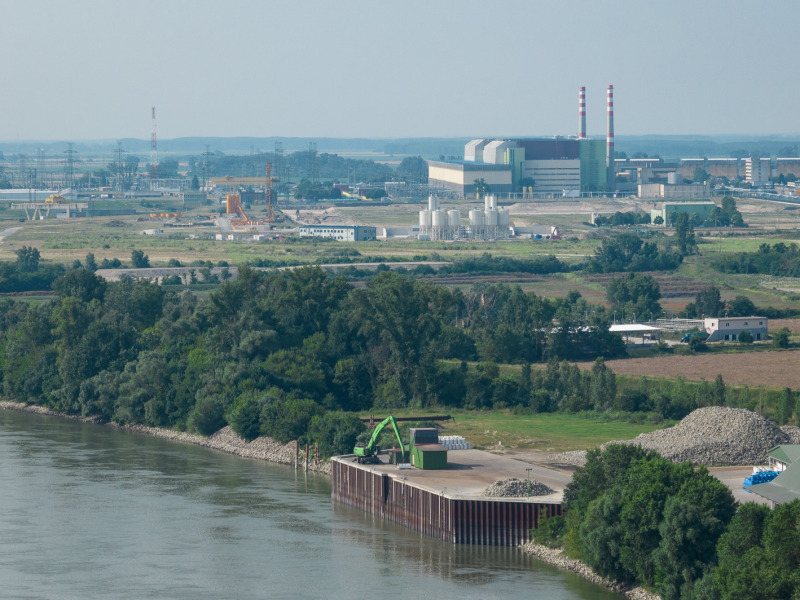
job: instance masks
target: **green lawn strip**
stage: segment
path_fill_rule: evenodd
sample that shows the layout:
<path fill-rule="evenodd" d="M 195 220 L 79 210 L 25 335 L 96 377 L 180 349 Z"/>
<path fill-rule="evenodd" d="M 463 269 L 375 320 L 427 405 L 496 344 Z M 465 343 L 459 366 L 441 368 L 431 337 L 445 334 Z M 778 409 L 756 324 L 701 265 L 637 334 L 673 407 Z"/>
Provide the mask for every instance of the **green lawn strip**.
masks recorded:
<path fill-rule="evenodd" d="M 448 414 L 453 416 L 455 420 L 438 423 L 442 426 L 441 435 L 460 435 L 479 449 L 517 448 L 559 452 L 592 448 L 612 440 L 632 439 L 639 434 L 662 428 L 672 423 L 652 424 L 638 424 L 566 414 L 550 413 L 524 415 L 514 414 L 509 411 L 467 411 L 442 408 L 425 410 L 401 409 L 373 410 L 376 422 L 390 414 L 396 417 L 418 417 L 423 423 L 426 416 Z M 361 413 L 361 417 L 367 417 L 370 413 Z"/>

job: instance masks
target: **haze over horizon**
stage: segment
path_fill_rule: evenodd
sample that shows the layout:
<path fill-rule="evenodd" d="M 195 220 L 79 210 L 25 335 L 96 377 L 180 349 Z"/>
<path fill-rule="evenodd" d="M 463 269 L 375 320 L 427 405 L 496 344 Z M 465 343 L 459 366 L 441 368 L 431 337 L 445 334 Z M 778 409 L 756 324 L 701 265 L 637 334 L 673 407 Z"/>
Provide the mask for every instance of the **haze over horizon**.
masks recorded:
<path fill-rule="evenodd" d="M 616 135 L 800 135 L 800 116 L 795 108 L 800 82 L 791 69 L 800 5 L 787 0 L 758 4 L 738 0 L 674 1 L 666 5 L 625 0 L 612 3 L 578 0 L 554 3 L 522 0 L 375 3 L 366 0 L 275 2 L 271 1 L 149 0 L 123 4 L 91 0 L 6 2 L 0 32 L 5 90 L 0 118 L 0 141 L 47 140 L 149 139 L 152 106 L 156 106 L 158 139 L 189 137 L 298 137 L 387 138 L 569 135 L 577 132 L 578 86 L 586 85 L 588 134 L 605 135 L 605 86 L 614 84 Z"/>

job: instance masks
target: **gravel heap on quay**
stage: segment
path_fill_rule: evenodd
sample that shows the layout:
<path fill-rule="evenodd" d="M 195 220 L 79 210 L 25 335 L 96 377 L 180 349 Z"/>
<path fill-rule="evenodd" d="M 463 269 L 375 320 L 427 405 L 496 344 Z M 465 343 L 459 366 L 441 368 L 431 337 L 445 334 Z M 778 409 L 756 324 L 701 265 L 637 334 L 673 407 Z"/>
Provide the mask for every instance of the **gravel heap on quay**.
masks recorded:
<path fill-rule="evenodd" d="M 485 489 L 483 495 L 487 497 L 517 497 L 542 496 L 552 494 L 554 491 L 544 484 L 535 480 L 520 480 L 513 477 L 508 479 L 500 480 Z"/>
<path fill-rule="evenodd" d="M 767 463 L 767 452 L 776 445 L 790 443 L 797 435 L 796 428 L 788 428 L 790 432 L 784 431 L 756 413 L 743 409 L 724 407 L 706 407 L 695 410 L 673 427 L 642 434 L 631 440 L 606 443 L 602 447 L 616 443 L 635 444 L 645 449 L 656 451 L 664 457 L 674 462 L 689 461 L 696 465 L 701 464 L 708 466 L 759 465 Z"/>

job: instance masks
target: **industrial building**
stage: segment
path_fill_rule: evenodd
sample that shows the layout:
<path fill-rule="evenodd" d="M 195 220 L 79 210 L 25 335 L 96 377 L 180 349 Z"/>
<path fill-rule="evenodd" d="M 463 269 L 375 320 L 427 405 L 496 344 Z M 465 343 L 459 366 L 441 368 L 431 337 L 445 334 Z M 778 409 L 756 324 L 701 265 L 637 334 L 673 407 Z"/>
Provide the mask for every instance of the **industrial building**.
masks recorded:
<path fill-rule="evenodd" d="M 787 503 L 800 498 L 800 449 L 800 445 L 790 444 L 784 444 L 772 448 L 768 453 L 770 470 L 779 474 L 768 482 L 747 486 L 746 490 L 768 500 L 772 508 L 780 504 Z"/>
<path fill-rule="evenodd" d="M 298 232 L 300 237 L 317 237 L 331 239 L 341 241 L 372 241 L 376 240 L 376 228 L 369 226 L 327 225 L 310 225 L 299 227 Z"/>
<path fill-rule="evenodd" d="M 638 197 L 643 198 L 665 198 L 669 199 L 686 198 L 707 198 L 711 196 L 711 188 L 709 182 L 697 183 L 681 183 L 676 180 L 680 178 L 679 173 L 671 173 L 667 183 L 656 183 L 638 184 Z M 672 175 L 677 176 L 673 179 Z"/>
<path fill-rule="evenodd" d="M 608 86 L 607 95 L 607 140 L 587 138 L 586 133 L 585 88 L 581 87 L 579 93 L 579 134 L 575 137 L 488 139 L 476 139 L 465 144 L 464 161 L 429 161 L 429 186 L 455 192 L 464 197 L 477 197 L 480 191 L 476 189 L 475 182 L 482 180 L 495 195 L 522 191 L 525 196 L 532 187 L 532 192 L 561 195 L 564 191 L 586 192 L 615 190 L 613 114 L 613 86 Z"/>
<path fill-rule="evenodd" d="M 656 218 L 661 217 L 664 227 L 672 223 L 673 215 L 684 212 L 691 216 L 693 214 L 697 214 L 701 221 L 705 221 L 717 205 L 712 201 L 704 202 L 663 202 L 661 208 L 651 210 L 651 222 L 655 222 Z"/>
<path fill-rule="evenodd" d="M 768 320 L 766 317 L 753 316 L 745 317 L 704 318 L 704 331 L 710 335 L 706 341 L 710 342 L 721 341 L 736 341 L 741 333 L 747 331 L 752 337 L 756 341 L 766 340 L 768 335 Z"/>

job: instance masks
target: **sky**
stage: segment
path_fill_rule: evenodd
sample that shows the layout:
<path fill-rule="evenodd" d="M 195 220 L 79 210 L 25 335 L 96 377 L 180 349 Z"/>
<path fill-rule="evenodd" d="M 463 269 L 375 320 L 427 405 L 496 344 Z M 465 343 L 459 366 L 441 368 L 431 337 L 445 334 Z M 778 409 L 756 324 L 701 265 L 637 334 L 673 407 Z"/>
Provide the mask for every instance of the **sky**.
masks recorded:
<path fill-rule="evenodd" d="M 605 87 L 615 85 L 615 135 L 737 135 L 800 134 L 800 77 L 797 70 L 800 3 L 795 0 L 604 0 L 281 0 L 0 0 L 0 141 L 150 138 L 152 106 L 156 106 L 158 139 L 198 136 L 401 138 L 575 135 L 578 127 L 578 87 L 586 85 L 588 134 L 605 135 Z"/>

